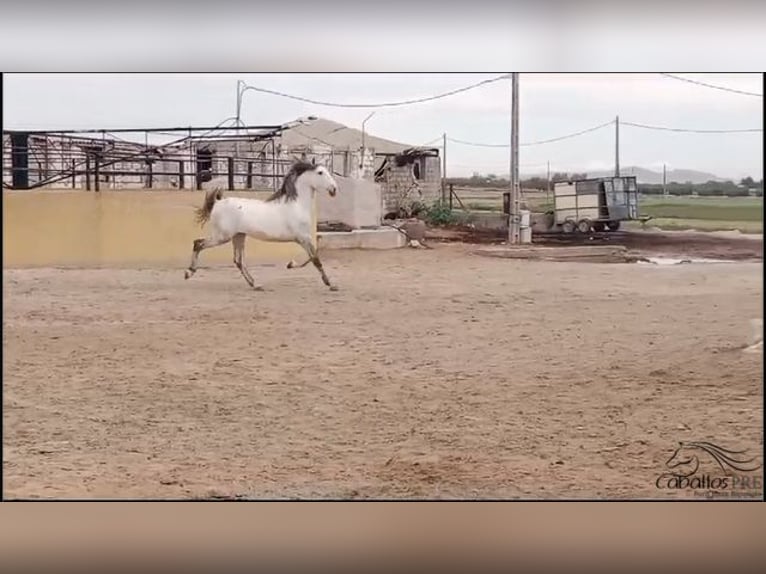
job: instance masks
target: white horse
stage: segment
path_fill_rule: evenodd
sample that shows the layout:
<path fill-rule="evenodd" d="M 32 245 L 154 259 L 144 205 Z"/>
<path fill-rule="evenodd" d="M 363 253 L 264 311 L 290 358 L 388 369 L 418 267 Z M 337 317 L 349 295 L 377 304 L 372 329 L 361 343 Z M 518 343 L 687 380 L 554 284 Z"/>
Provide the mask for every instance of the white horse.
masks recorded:
<path fill-rule="evenodd" d="M 262 286 L 257 286 L 244 263 L 244 249 L 246 236 L 272 242 L 296 242 L 307 252 L 309 259 L 298 266 L 291 260 L 286 268 L 300 268 L 312 262 L 318 270 L 325 285 L 333 291 L 338 289 L 326 275 L 312 239 L 313 233 L 313 207 L 316 192 L 327 192 L 331 197 L 335 196 L 338 188 L 336 182 L 326 167 L 303 162 L 294 164 L 284 179 L 281 188 L 265 200 L 249 198 L 229 197 L 224 198 L 221 189 L 217 187 L 207 192 L 203 206 L 196 210 L 197 220 L 202 226 L 209 220 L 212 228 L 209 237 L 194 240 L 190 266 L 184 274 L 187 280 L 196 272 L 200 251 L 232 241 L 235 264 L 251 287 L 256 290 L 263 290 Z"/>

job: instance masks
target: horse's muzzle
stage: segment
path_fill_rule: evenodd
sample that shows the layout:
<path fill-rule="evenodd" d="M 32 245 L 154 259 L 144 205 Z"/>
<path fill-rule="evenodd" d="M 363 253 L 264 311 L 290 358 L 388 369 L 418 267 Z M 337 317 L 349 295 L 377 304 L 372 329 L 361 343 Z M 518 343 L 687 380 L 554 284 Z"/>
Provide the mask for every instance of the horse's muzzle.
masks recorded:
<path fill-rule="evenodd" d="M 331 197 L 335 197 L 337 191 L 337 187 L 333 186 L 328 189 L 328 192 Z"/>

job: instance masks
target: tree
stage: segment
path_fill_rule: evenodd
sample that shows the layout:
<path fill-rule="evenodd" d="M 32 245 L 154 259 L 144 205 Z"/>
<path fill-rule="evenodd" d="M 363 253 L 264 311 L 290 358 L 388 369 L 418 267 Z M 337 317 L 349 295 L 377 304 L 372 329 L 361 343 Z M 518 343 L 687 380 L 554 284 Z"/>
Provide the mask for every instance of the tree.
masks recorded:
<path fill-rule="evenodd" d="M 740 183 L 741 186 L 744 187 L 748 188 L 753 187 L 755 186 L 755 182 L 752 177 L 748 176 L 748 177 L 743 178 Z"/>

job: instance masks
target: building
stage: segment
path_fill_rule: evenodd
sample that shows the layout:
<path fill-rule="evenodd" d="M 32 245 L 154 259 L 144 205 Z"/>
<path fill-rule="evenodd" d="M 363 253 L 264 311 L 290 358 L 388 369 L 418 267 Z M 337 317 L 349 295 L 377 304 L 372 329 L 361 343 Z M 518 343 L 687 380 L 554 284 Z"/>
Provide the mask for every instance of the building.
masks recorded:
<path fill-rule="evenodd" d="M 259 187 L 273 185 L 272 175 L 276 169 L 278 179 L 294 160 L 312 161 L 326 165 L 338 176 L 373 181 L 379 184 L 381 189 L 382 209 L 384 215 L 406 210 L 415 202 L 430 204 L 439 199 L 442 193 L 440 149 L 416 147 L 365 134 L 358 130 L 330 120 L 318 118 L 302 123 L 295 122 L 267 142 L 256 144 L 247 150 L 247 154 L 254 154 L 263 160 L 256 167 L 257 171 L 264 174 L 258 182 Z M 242 149 L 237 151 L 235 142 L 216 145 L 215 153 L 218 158 L 233 155 L 241 155 Z"/>
<path fill-rule="evenodd" d="M 203 182 L 198 175 L 207 169 L 230 189 L 262 191 L 276 189 L 292 163 L 298 159 L 326 165 L 339 177 L 376 182 L 380 188 L 382 216 L 408 211 L 414 203 L 430 204 L 439 199 L 442 193 L 440 149 L 418 147 L 383 139 L 326 119 L 305 118 L 279 126 L 259 126 L 215 128 L 175 128 L 176 134 L 161 129 L 141 130 L 123 130 L 119 136 L 106 130 L 81 130 L 86 133 L 42 132 L 4 132 L 3 140 L 3 184 L 5 188 L 26 189 L 38 187 L 100 189 L 156 188 L 200 189 Z M 372 188 L 358 185 L 359 190 Z"/>

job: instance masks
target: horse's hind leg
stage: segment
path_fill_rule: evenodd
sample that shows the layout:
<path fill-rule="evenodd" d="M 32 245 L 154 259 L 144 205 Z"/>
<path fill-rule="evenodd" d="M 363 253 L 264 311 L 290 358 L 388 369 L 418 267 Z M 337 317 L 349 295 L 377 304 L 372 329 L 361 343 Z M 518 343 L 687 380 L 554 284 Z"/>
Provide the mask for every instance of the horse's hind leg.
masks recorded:
<path fill-rule="evenodd" d="M 185 279 L 191 278 L 197 270 L 199 255 L 203 250 L 226 243 L 232 239 L 229 237 L 217 237 L 215 238 L 202 238 L 194 240 L 193 245 L 193 250 L 190 265 L 185 272 Z"/>
<path fill-rule="evenodd" d="M 304 262 L 300 264 L 296 264 L 295 260 L 290 260 L 287 264 L 287 269 L 297 269 L 302 268 L 312 262 L 311 257 Z"/>
<path fill-rule="evenodd" d="M 332 283 L 325 272 L 322 264 L 319 258 L 317 250 L 309 238 L 303 239 L 297 241 L 302 246 L 309 256 L 309 261 L 311 261 L 318 270 L 325 285 L 329 287 L 331 291 L 337 291 L 338 287 Z"/>
<path fill-rule="evenodd" d="M 243 232 L 235 235 L 232 240 L 234 253 L 234 263 L 240 271 L 242 275 L 250 286 L 254 289 L 259 291 L 263 290 L 262 286 L 256 285 L 254 280 L 244 263 L 244 251 L 246 236 Z"/>

